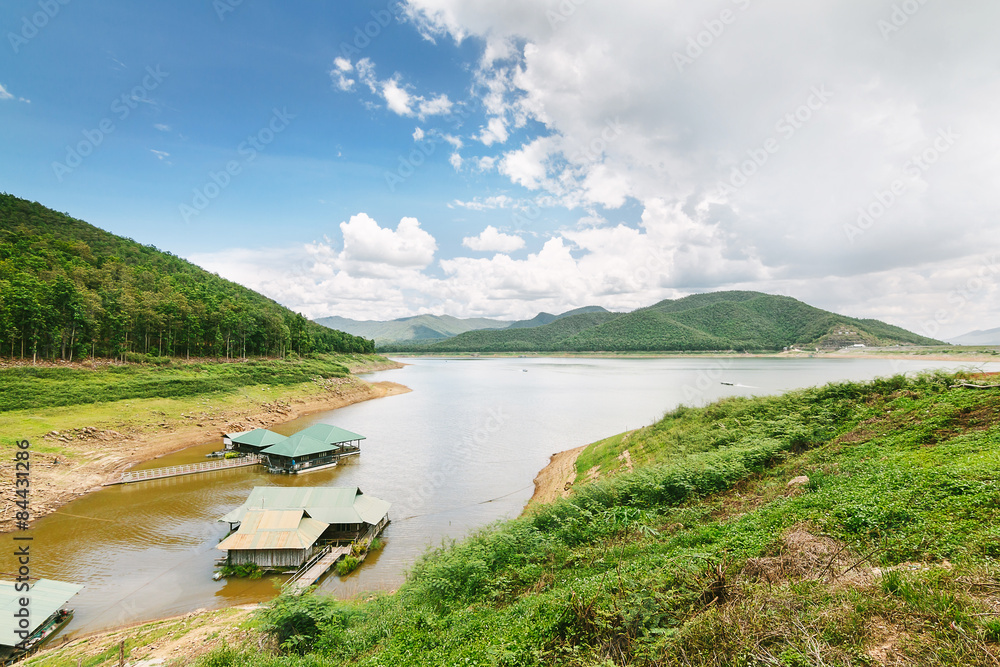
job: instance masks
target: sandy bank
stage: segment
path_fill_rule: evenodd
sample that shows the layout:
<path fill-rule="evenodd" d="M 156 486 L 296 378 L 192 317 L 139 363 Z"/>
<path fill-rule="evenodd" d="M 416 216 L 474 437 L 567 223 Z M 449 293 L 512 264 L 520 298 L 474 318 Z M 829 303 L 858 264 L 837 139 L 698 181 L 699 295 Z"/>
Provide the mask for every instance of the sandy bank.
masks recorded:
<path fill-rule="evenodd" d="M 364 401 L 409 392 L 408 387 L 392 382 L 368 382 L 353 376 L 321 380 L 270 392 L 244 391 L 224 397 L 197 397 L 185 400 L 123 401 L 96 409 L 77 406 L 62 410 L 61 419 L 69 424 L 87 424 L 61 430 L 53 430 L 31 439 L 29 506 L 32 521 L 50 513 L 74 499 L 97 489 L 123 471 L 137 464 L 195 445 L 221 441 L 221 434 L 280 424 L 311 413 L 329 410 Z M 14 499 L 15 467 L 12 456 L 0 462 L 0 495 Z M 0 512 L 0 533 L 15 529 L 16 507 L 9 501 Z M 359 370 L 366 372 L 383 369 L 367 367 Z"/>
<path fill-rule="evenodd" d="M 584 445 L 565 451 L 556 453 L 551 456 L 549 464 L 538 473 L 534 480 L 535 489 L 533 494 L 525 508 L 526 512 L 532 505 L 549 503 L 561 498 L 568 497 L 576 477 L 575 463 L 581 452 L 586 449 L 588 445 Z"/>

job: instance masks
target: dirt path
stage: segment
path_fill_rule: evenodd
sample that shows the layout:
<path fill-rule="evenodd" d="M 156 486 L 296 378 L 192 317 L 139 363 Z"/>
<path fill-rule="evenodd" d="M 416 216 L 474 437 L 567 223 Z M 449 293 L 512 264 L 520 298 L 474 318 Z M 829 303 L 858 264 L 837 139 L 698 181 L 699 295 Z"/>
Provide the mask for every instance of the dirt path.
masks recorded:
<path fill-rule="evenodd" d="M 199 412 L 168 415 L 161 413 L 141 415 L 144 423 L 126 432 L 101 423 L 74 429 L 48 432 L 38 441 L 32 442 L 30 465 L 30 514 L 33 521 L 54 511 L 74 499 L 98 489 L 117 474 L 135 465 L 194 445 L 217 441 L 221 449 L 223 433 L 244 431 L 286 422 L 311 413 L 335 409 L 359 402 L 409 392 L 408 387 L 392 382 L 370 383 L 353 376 L 317 381 L 309 392 L 267 402 L 246 400 L 224 408 L 206 407 Z M 11 458 L 0 462 L 0 497 L 14 499 L 15 463 Z M 5 502 L 0 513 L 0 533 L 14 530 L 16 508 L 12 502 Z M 54 446 L 70 452 L 70 456 L 47 454 L 43 451 Z"/>
<path fill-rule="evenodd" d="M 56 639 L 27 661 L 28 665 L 43 661 L 47 664 L 75 665 L 79 662 L 97 667 L 113 667 L 119 665 L 119 647 L 124 644 L 125 664 L 131 667 L 179 667 L 194 664 L 198 658 L 225 643 L 231 645 L 255 645 L 263 649 L 267 644 L 266 638 L 246 626 L 246 622 L 260 605 L 251 604 L 211 611 L 196 611 L 181 616 L 133 625 L 127 627 L 71 639 Z"/>
<path fill-rule="evenodd" d="M 567 497 L 576 478 L 576 471 L 575 464 L 578 456 L 589 445 L 585 445 L 551 455 L 550 463 L 541 470 L 534 480 L 535 490 L 526 507 L 541 503 L 542 504 L 551 502 L 560 498 Z"/>

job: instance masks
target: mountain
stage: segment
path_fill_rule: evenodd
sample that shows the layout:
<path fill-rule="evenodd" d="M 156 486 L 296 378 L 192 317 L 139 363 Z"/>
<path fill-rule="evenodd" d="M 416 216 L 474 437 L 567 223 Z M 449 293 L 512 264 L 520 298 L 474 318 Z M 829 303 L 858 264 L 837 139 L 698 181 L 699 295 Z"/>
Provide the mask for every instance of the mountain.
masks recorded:
<path fill-rule="evenodd" d="M 1000 327 L 988 330 L 976 330 L 948 340 L 948 342 L 957 345 L 966 345 L 970 346 L 981 345 L 1000 345 Z"/>
<path fill-rule="evenodd" d="M 539 327 L 573 315 L 596 312 L 607 313 L 605 309 L 599 306 L 587 306 L 556 315 L 543 312 L 529 320 L 513 321 L 478 318 L 461 319 L 449 316 L 421 315 L 401 318 L 389 321 L 379 321 L 371 320 L 361 321 L 335 316 L 316 319 L 316 323 L 375 340 L 376 344 L 413 343 L 422 343 L 444 340 L 466 332 L 478 330 L 514 329 Z"/>
<path fill-rule="evenodd" d="M 282 355 L 287 352 L 373 352 L 375 342 L 320 326 L 252 290 L 222 278 L 172 254 L 115 235 L 77 219 L 5 193 L 0 193 L 0 352 L 11 356 L 74 359 L 86 354 L 127 359 L 130 355 L 239 357 L 251 355 Z"/>
<path fill-rule="evenodd" d="M 591 312 L 573 315 L 536 328 L 468 332 L 447 340 L 427 345 L 393 348 L 434 352 L 613 351 L 781 350 L 786 347 L 829 350 L 855 345 L 938 344 L 942 343 L 876 320 L 851 318 L 816 308 L 792 298 L 747 291 L 730 291 L 694 295 L 676 300 L 667 300 L 629 313 Z"/>
<path fill-rule="evenodd" d="M 608 311 L 602 307 L 598 306 L 588 306 L 571 310 L 559 315 L 554 315 L 544 312 L 540 313 L 530 320 L 515 321 L 506 328 L 512 329 L 525 328 L 532 328 L 549 324 L 560 319 L 580 314 L 593 313 L 607 313 Z"/>
<path fill-rule="evenodd" d="M 461 319 L 449 316 L 438 316 L 425 314 L 388 321 L 356 320 L 335 316 L 321 318 L 314 320 L 318 324 L 366 338 L 374 339 L 377 344 L 401 341 L 421 341 L 442 340 L 471 330 L 501 328 L 507 327 L 511 322 L 482 318 Z"/>

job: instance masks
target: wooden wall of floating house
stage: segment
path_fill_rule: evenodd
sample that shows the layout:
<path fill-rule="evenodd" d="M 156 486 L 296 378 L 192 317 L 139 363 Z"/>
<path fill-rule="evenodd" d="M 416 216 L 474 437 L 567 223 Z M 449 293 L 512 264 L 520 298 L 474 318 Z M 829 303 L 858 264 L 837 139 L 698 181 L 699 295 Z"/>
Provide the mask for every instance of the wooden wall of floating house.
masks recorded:
<path fill-rule="evenodd" d="M 263 568 L 297 568 L 312 556 L 315 548 L 301 550 L 291 549 L 234 550 L 228 551 L 230 563 L 234 565 L 255 564 Z"/>

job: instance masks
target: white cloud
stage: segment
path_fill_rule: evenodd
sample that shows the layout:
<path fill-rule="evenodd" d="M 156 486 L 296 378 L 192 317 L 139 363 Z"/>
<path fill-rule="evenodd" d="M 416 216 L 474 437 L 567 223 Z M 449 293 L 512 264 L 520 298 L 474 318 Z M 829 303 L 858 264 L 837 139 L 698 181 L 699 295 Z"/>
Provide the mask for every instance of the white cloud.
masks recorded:
<path fill-rule="evenodd" d="M 424 268 L 432 262 L 437 246 L 435 238 L 421 228 L 417 218 L 405 217 L 401 219 L 395 230 L 380 227 L 377 222 L 364 213 L 359 213 L 346 222 L 339 224 L 345 243 L 339 257 L 343 262 L 384 264 L 396 267 L 417 268 Z"/>
<path fill-rule="evenodd" d="M 386 102 L 388 108 L 399 115 L 408 116 L 412 114 L 411 106 L 411 97 L 404 89 L 400 87 L 397 81 L 393 79 L 389 79 L 382 83 L 381 93 Z"/>
<path fill-rule="evenodd" d="M 509 253 L 525 247 L 525 241 L 519 236 L 504 234 L 490 224 L 477 236 L 463 238 L 462 245 L 472 250 L 482 252 L 492 252 Z"/>
<path fill-rule="evenodd" d="M 502 118 L 498 117 L 493 117 L 488 122 L 487 127 L 483 128 L 480 133 L 478 138 L 484 145 L 489 146 L 495 143 L 505 143 L 509 135 L 504 122 Z"/>
<path fill-rule="evenodd" d="M 424 139 L 425 133 L 423 129 L 419 127 L 416 127 L 412 135 L 414 141 L 420 141 Z"/>
<path fill-rule="evenodd" d="M 0 101 L 4 101 L 12 99 L 15 99 L 15 95 L 11 94 L 1 83 L 0 85 Z M 17 100 L 23 103 L 31 104 L 30 100 L 23 97 L 16 97 Z"/>
<path fill-rule="evenodd" d="M 453 152 L 449 157 L 449 163 L 456 171 L 460 170 L 463 164 L 463 160 L 461 156 L 458 152 Z"/>
<path fill-rule="evenodd" d="M 170 125 L 159 123 L 153 125 L 154 129 L 163 132 L 169 132 L 171 129 Z"/>
<path fill-rule="evenodd" d="M 452 208 L 456 207 L 479 211 L 500 208 L 506 208 L 514 204 L 514 200 L 506 195 L 498 195 L 483 198 L 477 197 L 470 201 L 455 200 L 447 205 Z"/>
<path fill-rule="evenodd" d="M 343 91 L 352 91 L 356 80 L 348 76 L 348 72 L 356 72 L 358 78 L 366 85 L 370 92 L 380 97 L 385 103 L 387 108 L 398 115 L 410 117 L 415 116 L 422 120 L 428 117 L 451 114 L 454 104 L 446 94 L 439 94 L 428 98 L 412 92 L 406 84 L 402 83 L 401 77 L 398 73 L 387 79 L 379 80 L 376 75 L 374 63 L 368 58 L 364 58 L 353 64 L 347 58 L 339 57 L 334 60 L 334 67 L 329 73 L 336 86 Z"/>
<path fill-rule="evenodd" d="M 548 174 L 547 162 L 554 156 L 555 140 L 551 137 L 540 137 L 516 150 L 511 151 L 504 155 L 500 162 L 499 168 L 501 173 L 509 177 L 512 182 L 532 190 L 540 188 L 546 181 Z"/>
<path fill-rule="evenodd" d="M 158 159 L 162 161 L 169 157 L 170 157 L 170 153 L 154 149 L 149 149 L 151 153 L 153 153 Z"/>
<path fill-rule="evenodd" d="M 442 115 L 450 113 L 453 105 L 446 94 L 441 94 L 429 100 L 420 100 L 419 105 L 419 115 L 422 117 L 437 115 Z"/>

